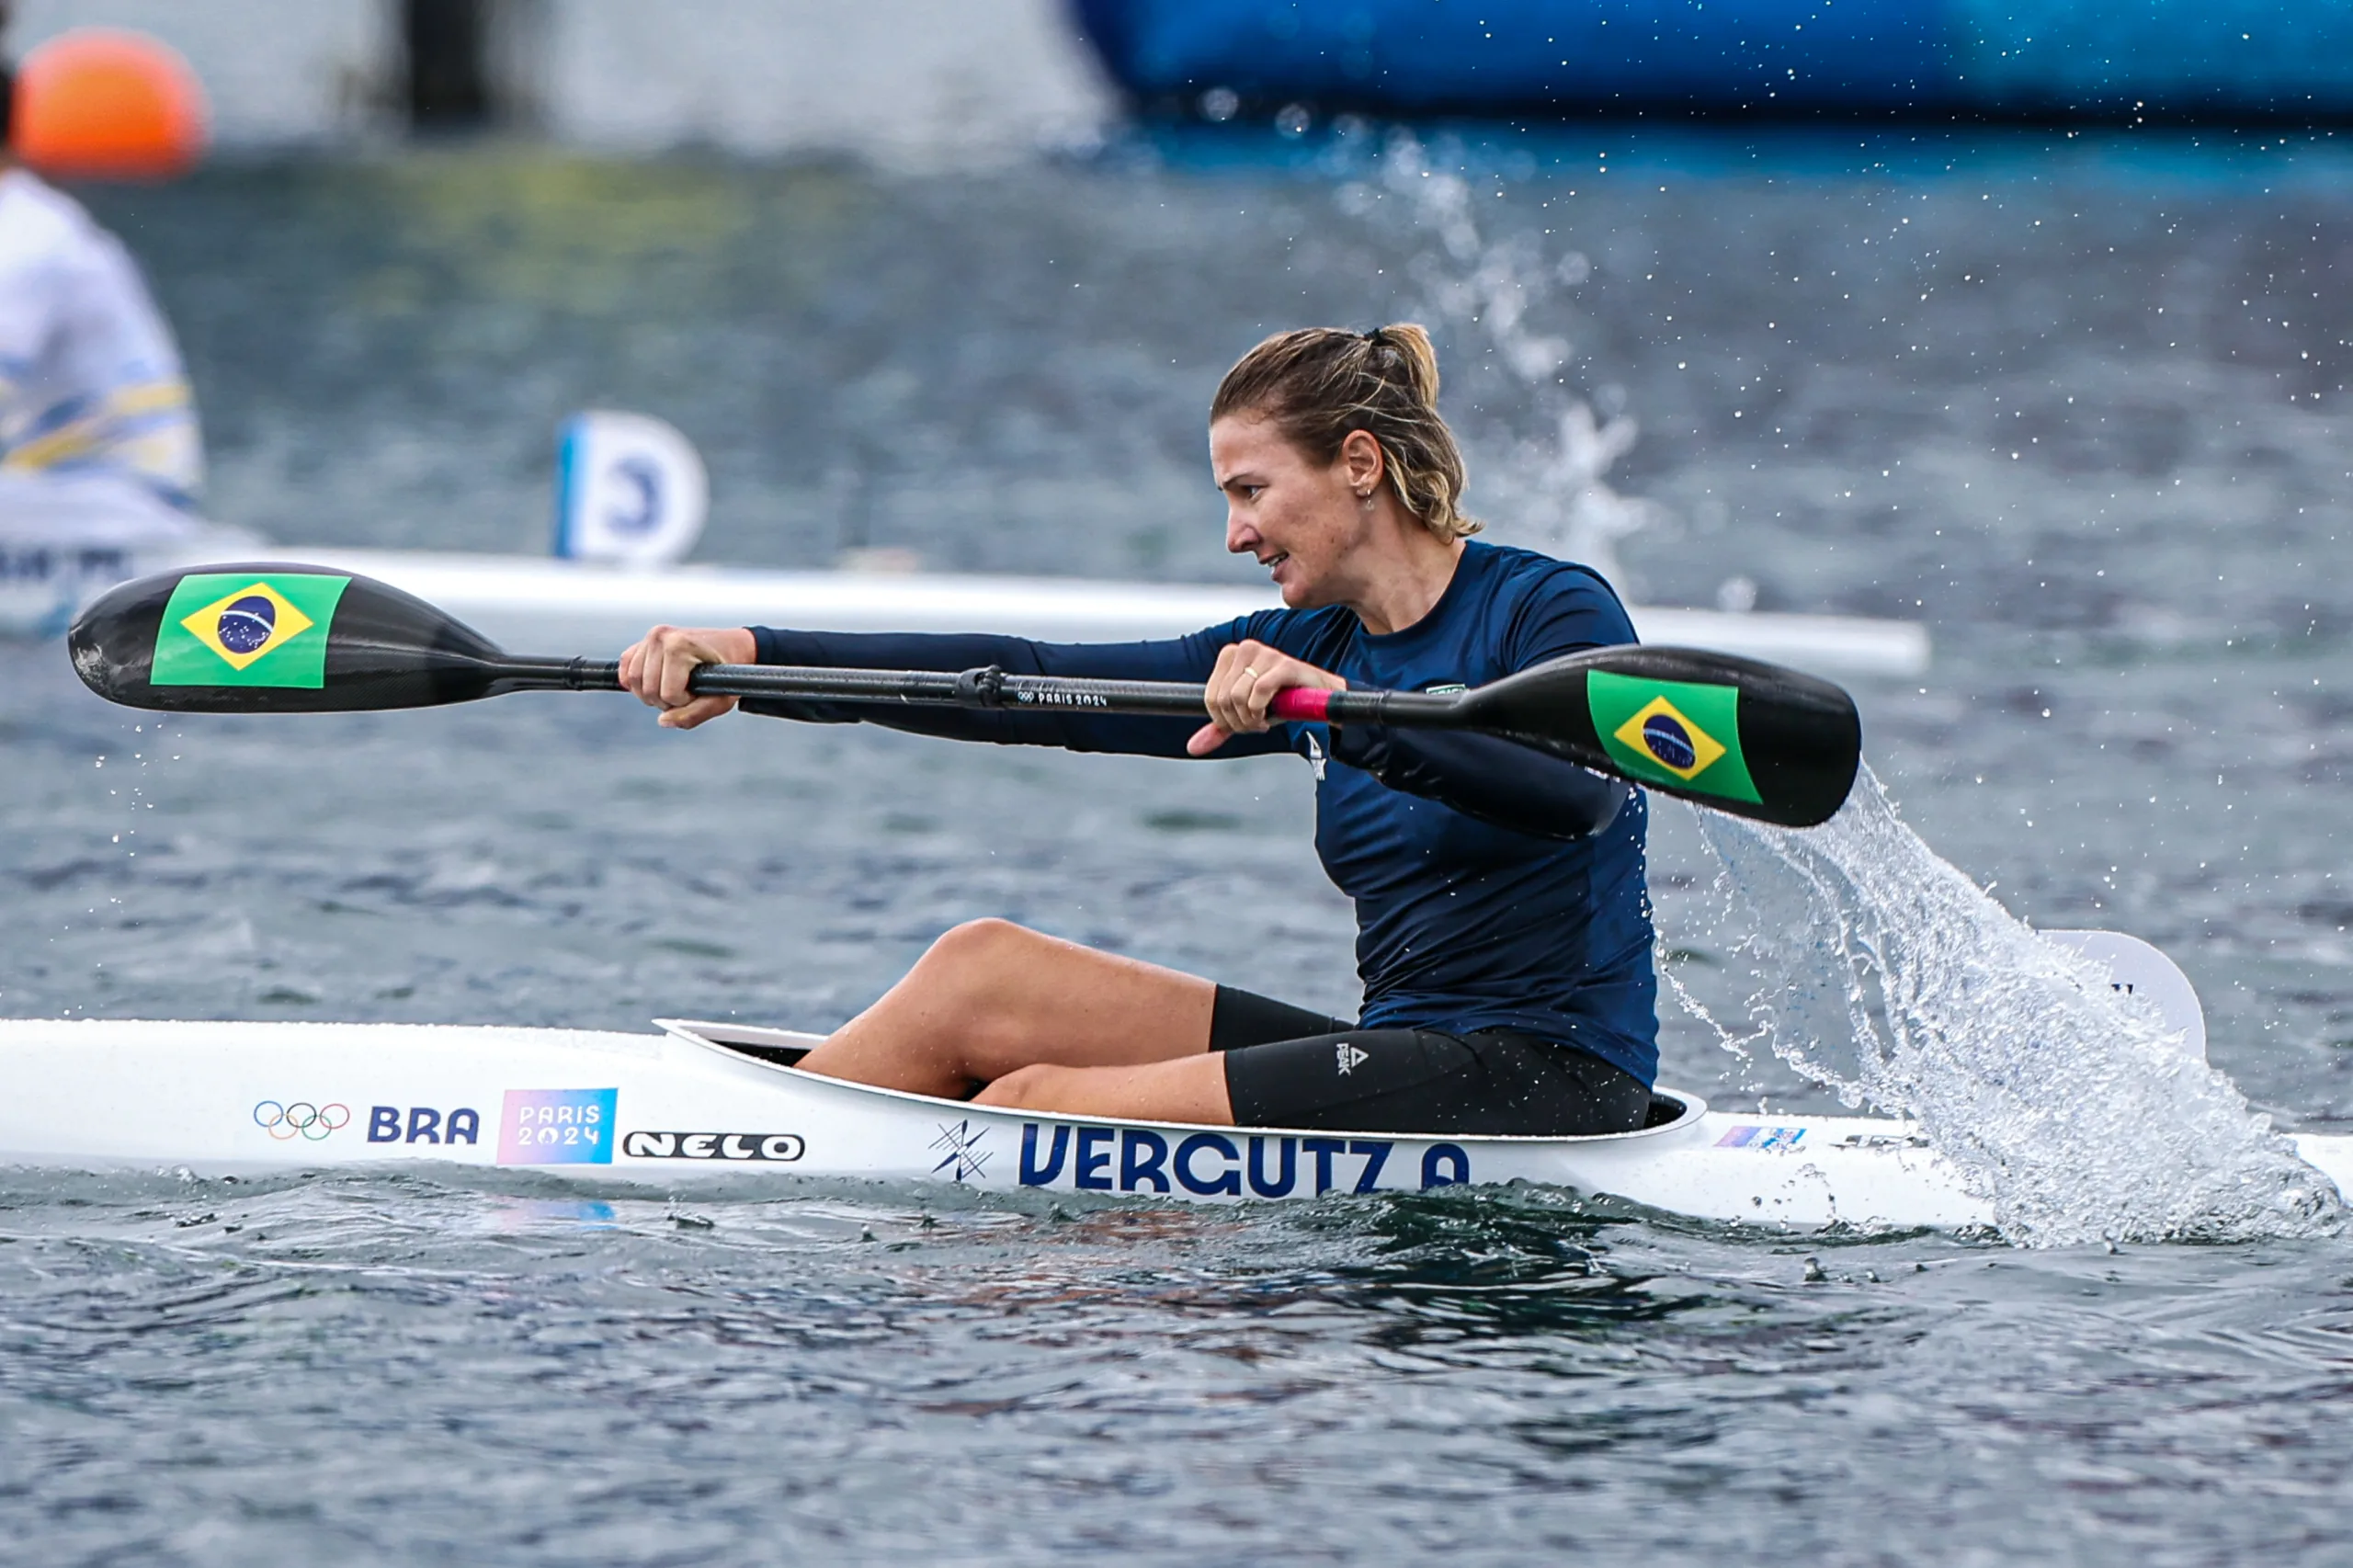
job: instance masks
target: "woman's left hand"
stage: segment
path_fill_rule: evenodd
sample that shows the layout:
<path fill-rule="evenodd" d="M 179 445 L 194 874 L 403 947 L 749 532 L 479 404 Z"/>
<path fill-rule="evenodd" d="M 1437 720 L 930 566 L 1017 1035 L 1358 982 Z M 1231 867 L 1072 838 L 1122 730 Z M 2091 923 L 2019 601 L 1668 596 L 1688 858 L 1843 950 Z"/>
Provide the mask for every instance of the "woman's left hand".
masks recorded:
<path fill-rule="evenodd" d="M 1347 683 L 1341 677 L 1294 658 L 1259 642 L 1246 640 L 1223 648 L 1206 685 L 1206 704 L 1212 720 L 1188 740 L 1187 751 L 1193 756 L 1208 756 L 1237 733 L 1263 733 L 1272 726 L 1267 710 L 1279 692 L 1294 687 L 1345 691 Z"/>

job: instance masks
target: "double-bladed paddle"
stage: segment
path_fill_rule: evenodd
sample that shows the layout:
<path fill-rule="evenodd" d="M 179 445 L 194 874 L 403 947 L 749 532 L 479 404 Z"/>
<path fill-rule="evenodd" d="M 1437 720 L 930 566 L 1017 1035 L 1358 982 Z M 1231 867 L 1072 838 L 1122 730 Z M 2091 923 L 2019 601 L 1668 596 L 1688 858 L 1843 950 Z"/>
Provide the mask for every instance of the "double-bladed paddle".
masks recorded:
<path fill-rule="evenodd" d="M 306 712 L 385 710 L 445 705 L 523 690 L 621 690 L 616 661 L 513 656 L 432 605 L 370 579 L 297 564 L 225 564 L 147 577 L 114 588 L 85 611 L 68 633 L 75 671 L 98 696 L 134 708 L 188 712 Z M 1448 693 L 1293 688 L 1279 694 L 1270 711 L 1279 720 L 1469 730 L 1495 735 L 1713 809 L 1786 826 L 1815 826 L 1845 801 L 1859 764 L 1859 719 L 1850 697 L 1834 684 L 1760 662 L 1698 650 L 1626 645 L 1570 654 L 1475 688 Z M 708 665 L 688 682 L 694 694 L 872 704 L 1205 717 L 1201 685 L 1021 676 L 991 667 L 958 673 Z"/>

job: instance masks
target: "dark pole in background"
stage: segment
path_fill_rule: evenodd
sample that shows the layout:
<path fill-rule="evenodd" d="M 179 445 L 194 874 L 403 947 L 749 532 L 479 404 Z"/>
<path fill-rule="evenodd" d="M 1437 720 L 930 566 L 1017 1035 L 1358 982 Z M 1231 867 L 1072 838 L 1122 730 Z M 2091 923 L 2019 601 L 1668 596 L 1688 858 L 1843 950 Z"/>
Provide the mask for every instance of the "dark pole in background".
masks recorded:
<path fill-rule="evenodd" d="M 412 127 L 420 130 L 464 130 L 481 127 L 490 119 L 492 108 L 485 66 L 485 0 L 404 0 L 404 26 L 407 57 L 407 96 Z"/>

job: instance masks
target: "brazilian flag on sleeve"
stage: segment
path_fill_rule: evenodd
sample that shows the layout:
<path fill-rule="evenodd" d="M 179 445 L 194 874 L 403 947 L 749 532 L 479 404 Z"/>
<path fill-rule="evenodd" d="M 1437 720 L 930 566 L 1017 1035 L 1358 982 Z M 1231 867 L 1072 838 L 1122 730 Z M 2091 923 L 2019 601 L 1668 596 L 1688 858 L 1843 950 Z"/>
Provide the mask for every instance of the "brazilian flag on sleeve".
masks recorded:
<path fill-rule="evenodd" d="M 159 624 L 150 679 L 152 685 L 319 688 L 324 685 L 325 653 L 335 608 L 350 579 L 347 576 L 296 573 L 191 574 L 177 584 Z"/>
<path fill-rule="evenodd" d="M 1750 803 L 1762 803 L 1741 750 L 1736 686 L 1645 678 L 1597 671 L 1587 674 L 1587 709 L 1604 749 L 1630 778 L 1669 785 Z"/>

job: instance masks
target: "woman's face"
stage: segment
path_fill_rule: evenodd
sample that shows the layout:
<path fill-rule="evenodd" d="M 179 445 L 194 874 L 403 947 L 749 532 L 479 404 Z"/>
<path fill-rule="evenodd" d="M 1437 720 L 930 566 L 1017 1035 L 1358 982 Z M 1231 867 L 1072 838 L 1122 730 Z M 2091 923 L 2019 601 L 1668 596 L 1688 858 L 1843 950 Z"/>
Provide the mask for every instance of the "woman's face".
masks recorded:
<path fill-rule="evenodd" d="M 1213 478 L 1229 503 L 1226 545 L 1230 552 L 1252 554 L 1268 571 L 1287 607 L 1304 608 L 1346 602 L 1354 585 L 1347 580 L 1344 561 L 1364 537 L 1372 517 L 1358 495 L 1364 479 L 1353 474 L 1347 451 L 1330 465 L 1318 463 L 1286 438 L 1270 421 L 1254 415 L 1233 415 L 1215 420 L 1209 433 Z"/>

